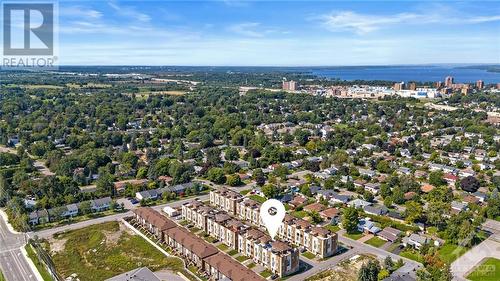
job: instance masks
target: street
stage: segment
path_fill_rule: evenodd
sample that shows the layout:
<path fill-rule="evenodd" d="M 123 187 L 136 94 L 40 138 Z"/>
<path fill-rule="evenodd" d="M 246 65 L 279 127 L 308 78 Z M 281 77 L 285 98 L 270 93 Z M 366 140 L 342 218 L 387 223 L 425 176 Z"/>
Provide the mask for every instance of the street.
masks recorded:
<path fill-rule="evenodd" d="M 7 281 L 36 281 L 37 279 L 35 275 L 21 251 L 21 249 L 26 243 L 24 234 L 17 234 L 10 232 L 2 216 L 0 216 L 0 268 L 4 276 Z"/>

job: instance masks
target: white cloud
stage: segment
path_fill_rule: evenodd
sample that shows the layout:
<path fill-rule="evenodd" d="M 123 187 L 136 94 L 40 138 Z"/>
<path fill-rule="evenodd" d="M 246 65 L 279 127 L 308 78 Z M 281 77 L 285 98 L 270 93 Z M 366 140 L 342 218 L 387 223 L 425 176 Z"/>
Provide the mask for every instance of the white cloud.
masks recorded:
<path fill-rule="evenodd" d="M 244 22 L 242 23 L 234 24 L 228 27 L 227 30 L 234 33 L 247 37 L 259 38 L 265 36 L 269 34 L 289 34 L 290 32 L 286 30 L 282 30 L 277 28 L 267 27 L 262 26 L 262 24 L 257 22 Z"/>
<path fill-rule="evenodd" d="M 500 20 L 500 15 L 486 16 L 472 16 L 448 13 L 444 14 L 438 11 L 427 13 L 400 13 L 388 15 L 378 15 L 362 14 L 352 11 L 341 11 L 323 15 L 318 17 L 324 27 L 329 30 L 334 32 L 343 31 L 350 31 L 362 35 L 384 28 L 397 25 L 412 25 L 435 24 L 470 24 L 490 22 Z"/>
<path fill-rule="evenodd" d="M 79 6 L 71 6 L 67 7 L 60 7 L 59 11 L 59 15 L 66 17 L 76 17 L 92 19 L 96 19 L 101 18 L 103 14 L 99 11 L 92 9 L 86 8 Z"/>
<path fill-rule="evenodd" d="M 235 33 L 246 36 L 251 37 L 263 37 L 265 33 L 260 30 L 255 30 L 260 28 L 260 23 L 254 22 L 245 22 L 247 23 L 243 23 L 235 24 L 229 27 L 228 30 Z"/>
<path fill-rule="evenodd" d="M 116 3 L 117 2 L 111 1 L 107 3 L 109 4 L 108 5 L 120 15 L 127 17 L 129 17 L 142 22 L 147 22 L 151 21 L 151 17 L 148 15 L 144 13 L 139 12 L 136 7 L 128 6 L 121 6 Z"/>

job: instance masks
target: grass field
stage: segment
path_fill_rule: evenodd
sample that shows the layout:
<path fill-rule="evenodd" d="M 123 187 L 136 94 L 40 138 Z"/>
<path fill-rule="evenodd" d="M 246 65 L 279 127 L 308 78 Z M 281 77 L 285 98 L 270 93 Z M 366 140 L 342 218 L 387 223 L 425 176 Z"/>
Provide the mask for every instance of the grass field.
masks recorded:
<path fill-rule="evenodd" d="M 315 257 L 316 256 L 312 253 L 307 251 L 305 252 L 301 255 L 309 259 L 314 259 Z"/>
<path fill-rule="evenodd" d="M 41 262 L 38 258 L 38 257 L 35 253 L 32 247 L 29 244 L 25 246 L 28 256 L 33 262 L 44 281 L 51 281 L 53 280 L 51 275 L 47 270 L 46 268 Z"/>
<path fill-rule="evenodd" d="M 262 203 L 266 201 L 267 200 L 263 197 L 258 195 L 252 194 L 254 195 L 247 196 L 251 199 L 260 203 Z"/>
<path fill-rule="evenodd" d="M 378 248 L 384 245 L 386 242 L 385 240 L 381 239 L 378 237 L 373 237 L 365 242 L 365 243 L 373 246 Z"/>
<path fill-rule="evenodd" d="M 475 270 L 467 276 L 467 279 L 474 281 L 496 281 L 500 280 L 500 260 L 495 258 L 487 258 L 478 266 L 477 266 Z"/>
<path fill-rule="evenodd" d="M 136 235 L 130 234 L 125 227 L 117 222 L 109 222 L 80 229 L 60 234 L 55 237 L 54 241 L 51 241 L 51 255 L 58 271 L 63 277 L 67 277 L 75 272 L 81 281 L 103 280 L 124 272 L 129 271 L 138 267 L 146 266 L 154 271 L 159 269 L 166 268 L 176 271 L 183 270 L 183 261 L 177 258 L 167 257 L 155 248 L 141 237 Z"/>
<path fill-rule="evenodd" d="M 345 233 L 344 236 L 354 240 L 357 240 L 364 236 L 364 234 L 360 232 L 356 232 L 351 234 Z"/>
<path fill-rule="evenodd" d="M 455 260 L 465 253 L 465 252 L 469 249 L 464 247 L 456 245 L 450 244 L 444 244 L 438 251 L 438 253 L 441 259 L 445 262 L 449 264 L 450 264 Z"/>
<path fill-rule="evenodd" d="M 1 271 L 0 272 L 0 281 L 6 281 Z"/>
<path fill-rule="evenodd" d="M 416 261 L 421 263 L 423 262 L 423 258 L 416 250 L 407 248 L 399 253 L 400 256 Z"/>
<path fill-rule="evenodd" d="M 337 225 L 329 225 L 325 227 L 327 229 L 333 232 L 337 232 L 342 229 Z"/>

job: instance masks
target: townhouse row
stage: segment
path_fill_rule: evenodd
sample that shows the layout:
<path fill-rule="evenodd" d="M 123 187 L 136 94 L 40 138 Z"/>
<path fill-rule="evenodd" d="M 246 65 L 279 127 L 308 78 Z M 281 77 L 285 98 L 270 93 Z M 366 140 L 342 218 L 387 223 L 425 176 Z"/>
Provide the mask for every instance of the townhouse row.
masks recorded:
<path fill-rule="evenodd" d="M 337 252 L 338 240 L 337 234 L 321 227 L 314 226 L 308 222 L 302 219 L 296 218 L 287 213 L 278 231 L 278 237 L 282 240 L 302 248 L 322 258 L 328 257 L 333 255 Z M 238 193 L 228 189 L 219 189 L 210 191 L 210 204 L 242 220 L 247 221 L 256 226 L 264 229 L 265 225 L 260 217 L 260 204 L 253 200 L 245 197 Z"/>
<path fill-rule="evenodd" d="M 183 203 L 181 212 L 183 219 L 192 223 L 198 228 L 202 229 L 205 233 L 217 239 L 232 249 L 236 250 L 243 255 L 251 258 L 254 262 L 263 266 L 267 269 L 281 277 L 296 273 L 299 269 L 299 250 L 286 243 L 279 241 L 273 241 L 270 236 L 259 230 L 251 227 L 232 217 L 225 212 L 206 205 L 199 201 L 195 200 L 184 204 Z"/>
<path fill-rule="evenodd" d="M 48 209 L 36 210 L 28 214 L 28 220 L 31 225 L 37 225 L 77 216 L 81 214 L 82 210 L 82 205 L 85 203 L 89 203 L 91 212 L 101 212 L 110 209 L 112 202 L 111 196 L 103 198 L 71 204 L 64 206 Z"/>
<path fill-rule="evenodd" d="M 138 208 L 133 211 L 135 221 L 157 238 L 159 243 L 166 245 L 173 249 L 177 255 L 185 261 L 187 266 L 193 265 L 205 273 L 210 280 L 254 281 L 263 281 L 264 279 L 229 256 L 221 252 L 215 247 L 184 228 L 178 225 L 158 212 L 151 208 Z"/>

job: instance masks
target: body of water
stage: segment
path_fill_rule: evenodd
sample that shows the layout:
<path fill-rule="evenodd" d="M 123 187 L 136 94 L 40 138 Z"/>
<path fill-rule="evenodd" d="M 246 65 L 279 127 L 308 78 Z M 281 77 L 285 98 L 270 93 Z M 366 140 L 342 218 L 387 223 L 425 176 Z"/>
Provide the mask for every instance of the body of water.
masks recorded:
<path fill-rule="evenodd" d="M 478 80 L 483 80 L 486 84 L 491 83 L 500 83 L 500 72 L 490 72 L 480 69 L 469 69 L 453 67 L 439 66 L 383 66 L 379 67 L 373 66 L 366 67 L 348 67 L 316 68 L 311 69 L 312 74 L 323 77 L 332 78 L 337 78 L 341 80 L 377 80 L 400 81 L 412 81 L 427 82 L 444 81 L 446 76 L 453 76 L 456 83 L 474 83 Z"/>

